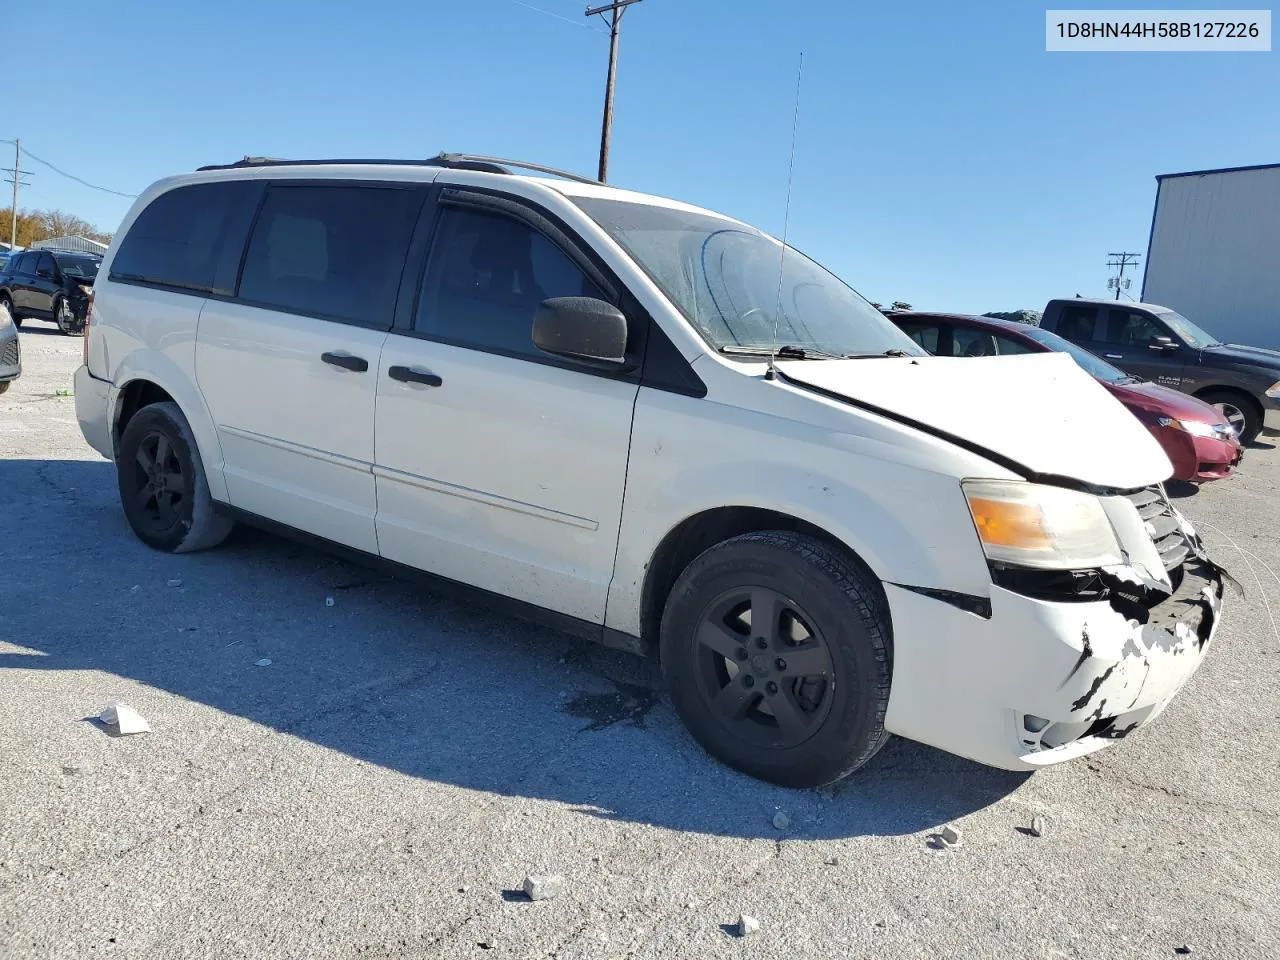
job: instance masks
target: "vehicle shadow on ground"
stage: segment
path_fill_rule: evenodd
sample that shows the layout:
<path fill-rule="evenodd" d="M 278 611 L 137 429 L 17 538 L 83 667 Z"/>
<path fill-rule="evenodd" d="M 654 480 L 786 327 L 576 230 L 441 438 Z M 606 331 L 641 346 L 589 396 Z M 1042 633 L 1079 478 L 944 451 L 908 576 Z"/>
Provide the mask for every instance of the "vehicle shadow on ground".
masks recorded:
<path fill-rule="evenodd" d="M 26 334 L 57 336 L 65 336 L 58 327 L 54 323 L 24 318 L 19 329 L 21 333 Z"/>
<path fill-rule="evenodd" d="M 687 736 L 660 690 L 654 664 L 495 613 L 268 534 L 241 528 L 221 550 L 180 557 L 153 552 L 132 538 L 116 500 L 114 468 L 104 461 L 0 460 L 0 484 L 13 516 L 0 547 L 0 565 L 13 572 L 0 613 L 0 638 L 30 652 L 0 652 L 0 686 L 9 670 L 106 671 L 407 775 L 483 791 L 559 801 L 587 816 L 719 835 L 778 836 L 770 822 L 775 808 L 786 807 L 795 838 L 895 835 L 922 831 L 989 805 L 1019 788 L 1027 776 L 989 769 L 923 746 L 896 739 L 834 796 L 765 785 L 717 765 Z M 97 711 L 88 680 L 78 719 Z M 158 726 L 153 736 L 186 736 Z"/>

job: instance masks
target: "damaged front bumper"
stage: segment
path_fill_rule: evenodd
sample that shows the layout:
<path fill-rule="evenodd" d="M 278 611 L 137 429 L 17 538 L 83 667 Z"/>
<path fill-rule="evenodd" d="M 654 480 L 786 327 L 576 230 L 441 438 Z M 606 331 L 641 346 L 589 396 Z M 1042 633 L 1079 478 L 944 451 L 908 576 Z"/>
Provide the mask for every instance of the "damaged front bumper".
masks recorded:
<path fill-rule="evenodd" d="M 1114 597 L 1090 602 L 1060 602 L 1036 599 L 993 586 L 989 619 L 899 587 L 886 585 L 895 630 L 894 674 L 885 727 L 893 732 L 990 765 L 1015 770 L 1031 770 L 1091 753 L 1125 736 L 1158 715 L 1200 666 L 1220 621 L 1226 574 L 1198 550 L 1183 563 L 1170 592 L 1151 607 Z M 1149 584 L 1125 583 L 1136 594 L 1150 590 Z"/>

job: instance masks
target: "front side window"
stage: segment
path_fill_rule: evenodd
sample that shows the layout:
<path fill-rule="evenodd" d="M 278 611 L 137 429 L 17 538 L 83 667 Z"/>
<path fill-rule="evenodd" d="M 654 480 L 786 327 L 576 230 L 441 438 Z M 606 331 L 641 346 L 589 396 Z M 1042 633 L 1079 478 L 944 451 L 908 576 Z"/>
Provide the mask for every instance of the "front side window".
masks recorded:
<path fill-rule="evenodd" d="M 1107 343 L 1124 347 L 1145 347 L 1156 337 L 1168 335 L 1167 331 L 1146 314 L 1128 310 L 1112 309 L 1108 320 L 1105 339 Z"/>
<path fill-rule="evenodd" d="M 749 351 L 763 356 L 779 345 L 792 345 L 818 353 L 846 356 L 882 356 L 891 351 L 924 356 L 924 350 L 860 295 L 800 251 L 788 247 L 784 258 L 782 243 L 752 227 L 712 214 L 647 204 L 575 196 L 572 200 L 629 254 L 700 334 L 713 346 L 730 354 Z"/>
<path fill-rule="evenodd" d="M 160 195 L 136 218 L 122 242 L 111 265 L 111 279 L 150 283 L 195 291 L 228 294 L 233 292 L 234 270 L 219 269 L 224 263 L 224 253 L 238 261 L 249 197 L 258 186 L 244 180 L 182 186 Z"/>
<path fill-rule="evenodd" d="M 1036 352 L 1032 348 L 1017 340 L 1011 338 L 998 335 L 993 335 L 998 355 L 1016 355 Z"/>
<path fill-rule="evenodd" d="M 100 261 L 95 258 L 90 257 L 54 256 L 62 275 L 77 280 L 93 280 L 96 276 Z"/>
<path fill-rule="evenodd" d="M 56 270 L 54 260 L 52 256 L 48 254 L 41 254 L 35 268 L 35 272 L 44 274 L 48 277 L 52 277 L 56 275 Z"/>
<path fill-rule="evenodd" d="M 545 299 L 557 297 L 606 297 L 573 260 L 550 239 L 528 224 L 500 213 L 445 205 L 439 219 L 428 260 L 415 325 L 416 331 L 451 343 L 520 356 L 545 357 L 532 343 L 532 323 L 538 307 Z"/>
<path fill-rule="evenodd" d="M 240 300 L 256 305 L 378 328 L 390 328 L 396 295 L 421 197 L 414 190 L 342 185 L 278 185 L 270 187 L 249 241 L 238 293 Z"/>
<path fill-rule="evenodd" d="M 1186 345 L 1194 349 L 1201 349 L 1220 344 L 1218 339 L 1185 317 L 1175 311 L 1164 309 L 1159 309 L 1155 311 L 1157 317 L 1171 328 L 1183 341 Z"/>

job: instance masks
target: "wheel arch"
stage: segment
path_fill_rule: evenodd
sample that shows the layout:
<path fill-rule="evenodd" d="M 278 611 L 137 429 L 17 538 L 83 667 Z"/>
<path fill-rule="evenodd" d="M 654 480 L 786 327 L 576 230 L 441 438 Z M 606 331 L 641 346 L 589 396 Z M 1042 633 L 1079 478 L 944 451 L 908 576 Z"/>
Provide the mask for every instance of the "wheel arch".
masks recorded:
<path fill-rule="evenodd" d="M 184 371 L 183 367 L 159 351 L 147 350 L 131 354 L 115 368 L 113 379 L 116 385 L 109 415 L 113 453 L 117 450 L 120 438 L 128 421 L 139 410 L 152 403 L 169 401 L 176 404 L 186 419 L 197 442 L 211 497 L 218 502 L 227 500 L 221 449 L 213 419 L 193 378 Z"/>
<path fill-rule="evenodd" d="M 666 533 L 655 549 L 645 572 L 640 595 L 640 635 L 651 650 L 659 650 L 658 636 L 664 608 L 671 590 L 682 572 L 700 554 L 714 545 L 744 534 L 772 530 L 781 530 L 804 534 L 830 547 L 865 573 L 876 588 L 881 609 L 887 621 L 889 611 L 882 580 L 856 550 L 832 533 L 809 521 L 777 510 L 753 506 L 727 505 L 707 509 L 687 517 Z"/>
<path fill-rule="evenodd" d="M 1252 392 L 1245 388 L 1235 384 L 1225 383 L 1216 383 L 1211 385 L 1200 387 L 1192 394 L 1195 398 L 1204 400 L 1206 394 L 1213 394 L 1230 393 L 1246 401 L 1258 415 L 1261 419 L 1264 413 L 1263 406 Z"/>

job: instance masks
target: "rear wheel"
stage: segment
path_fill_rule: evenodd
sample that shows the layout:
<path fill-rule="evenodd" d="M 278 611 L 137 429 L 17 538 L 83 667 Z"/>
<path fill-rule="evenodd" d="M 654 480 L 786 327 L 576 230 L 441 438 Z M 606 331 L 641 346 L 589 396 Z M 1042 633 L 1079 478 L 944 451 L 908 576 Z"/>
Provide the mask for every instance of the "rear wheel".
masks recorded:
<path fill-rule="evenodd" d="M 1200 399 L 1216 407 L 1233 427 L 1243 443 L 1251 443 L 1262 429 L 1262 417 L 1253 400 L 1245 395 L 1232 390 L 1211 390 L 1200 395 Z"/>
<path fill-rule="evenodd" d="M 851 559 L 817 539 L 786 531 L 768 531 L 736 537 L 705 550 L 679 577 L 666 604 L 661 628 L 661 664 L 674 706 L 696 740 L 717 759 L 754 777 L 791 787 L 820 786 L 843 778 L 870 760 L 889 738 L 883 726 L 891 679 L 890 627 L 875 579 Z"/>
<path fill-rule="evenodd" d="M 216 513 L 209 492 L 198 449 L 189 425 L 176 403 L 166 402 L 146 406 L 137 412 L 129 422 L 120 441 L 117 456 L 118 485 L 123 508 L 131 527 L 140 540 L 156 549 L 168 552 L 190 552 L 217 546 L 230 533 L 233 523 Z"/>

